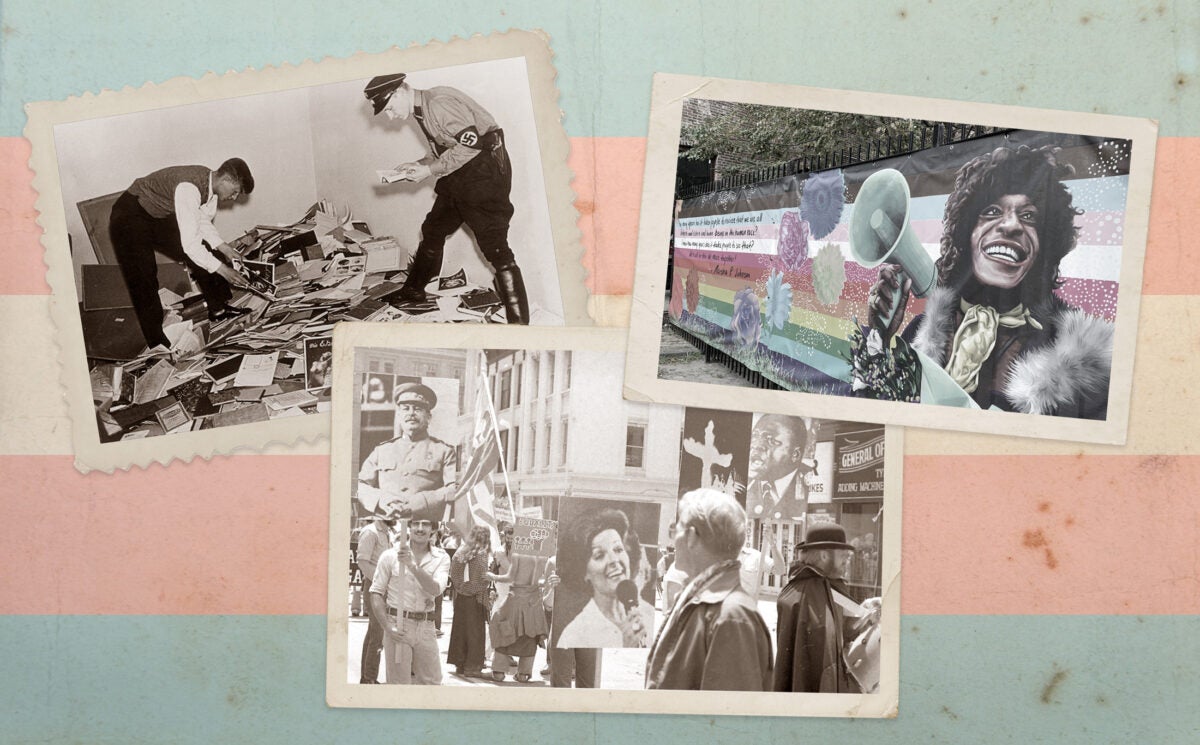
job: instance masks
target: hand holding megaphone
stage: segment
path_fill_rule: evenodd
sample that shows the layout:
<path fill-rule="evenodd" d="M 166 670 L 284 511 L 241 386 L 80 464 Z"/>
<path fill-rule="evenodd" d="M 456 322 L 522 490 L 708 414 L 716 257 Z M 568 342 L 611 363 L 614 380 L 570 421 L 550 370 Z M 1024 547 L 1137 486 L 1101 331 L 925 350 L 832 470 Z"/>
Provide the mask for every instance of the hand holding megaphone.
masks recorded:
<path fill-rule="evenodd" d="M 873 285 L 868 301 L 868 322 L 891 337 L 898 331 L 910 293 L 924 298 L 933 288 L 936 277 L 934 264 L 909 224 L 910 194 L 907 182 L 898 170 L 884 169 L 873 174 L 865 180 L 856 198 L 850 228 L 850 252 L 854 259 L 865 268 L 881 266 L 879 278 Z"/>
<path fill-rule="evenodd" d="M 868 324 L 882 333 L 889 339 L 897 334 L 904 317 L 911 291 L 912 281 L 899 265 L 885 264 L 880 267 L 878 280 L 872 285 L 868 298 Z"/>

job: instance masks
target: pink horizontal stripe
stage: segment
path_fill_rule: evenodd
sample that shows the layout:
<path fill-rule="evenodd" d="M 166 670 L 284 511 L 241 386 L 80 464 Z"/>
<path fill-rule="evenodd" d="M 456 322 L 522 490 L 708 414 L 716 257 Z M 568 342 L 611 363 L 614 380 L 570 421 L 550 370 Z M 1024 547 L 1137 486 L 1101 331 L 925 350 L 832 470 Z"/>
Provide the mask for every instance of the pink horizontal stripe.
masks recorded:
<path fill-rule="evenodd" d="M 5 476 L 5 496 L 0 502 L 0 544 L 6 570 L 0 574 L 0 614 L 323 614 L 327 580 L 329 458 L 316 456 L 233 456 L 106 474 L 97 471 L 83 476 L 73 468 L 71 456 L 0 456 L 0 470 Z"/>
<path fill-rule="evenodd" d="M 573 184 L 585 252 L 583 262 L 589 273 L 587 287 L 591 293 L 603 295 L 627 295 L 632 293 L 646 141 L 641 137 L 571 138 L 572 149 L 567 163 L 576 175 Z"/>
<path fill-rule="evenodd" d="M 1119 293 L 1119 282 L 1093 279 L 1065 278 L 1063 285 L 1055 293 L 1069 304 L 1091 315 L 1111 322 L 1115 321 L 1117 300 Z"/>
<path fill-rule="evenodd" d="M 36 222 L 36 192 L 32 189 L 33 172 L 29 169 L 30 143 L 23 138 L 8 137 L 0 139 L 0 252 L 4 269 L 0 273 L 0 294 L 49 294 L 50 290 L 45 278 L 46 267 L 43 260 L 43 251 L 40 241 L 42 230 Z"/>
<path fill-rule="evenodd" d="M 1196 211 L 1200 201 L 1200 137 L 1158 138 L 1148 234 L 1143 292 L 1147 294 L 1180 295 L 1200 294 L 1200 265 L 1191 254 L 1196 242 Z"/>
<path fill-rule="evenodd" d="M 629 294 L 632 288 L 645 149 L 644 137 L 571 138 L 572 150 L 567 163 L 575 173 L 573 184 L 585 251 L 584 264 L 591 273 L 587 285 L 593 293 L 608 295 Z M 1143 291 L 1148 294 L 1200 294 L 1200 262 L 1193 261 L 1187 249 L 1194 243 L 1194 224 L 1190 217 L 1200 199 L 1200 137 L 1159 139 Z M 0 138 L 0 250 L 4 250 L 5 272 L 0 273 L 0 294 L 48 294 L 38 227 L 35 222 L 32 174 L 28 167 L 29 145 L 22 137 Z"/>
<path fill-rule="evenodd" d="M 1193 614 L 1200 612 L 1200 554 L 1200 456 L 1078 456 L 910 456 L 905 459 L 903 538 L 903 611 L 912 614 Z"/>
<path fill-rule="evenodd" d="M 2 456 L 8 497 L 0 502 L 0 541 L 7 570 L 0 577 L 0 614 L 322 614 L 325 610 L 329 459 L 321 456 L 235 456 L 126 473 L 80 475 L 67 456 Z M 1200 558 L 1200 456 L 976 456 L 910 456 L 905 459 L 902 611 L 909 614 L 1200 614 Z"/>

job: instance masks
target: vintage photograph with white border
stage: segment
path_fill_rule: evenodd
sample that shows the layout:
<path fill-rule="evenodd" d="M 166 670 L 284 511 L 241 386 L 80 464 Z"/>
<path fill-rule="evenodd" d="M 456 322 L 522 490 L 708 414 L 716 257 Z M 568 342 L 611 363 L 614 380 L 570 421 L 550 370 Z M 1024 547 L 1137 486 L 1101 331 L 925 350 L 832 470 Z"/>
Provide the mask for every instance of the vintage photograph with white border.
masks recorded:
<path fill-rule="evenodd" d="M 27 105 L 35 190 L 76 461 L 79 470 L 125 468 L 313 440 L 328 433 L 328 360 L 309 359 L 341 320 L 477 324 L 590 325 L 580 238 L 549 38 L 538 31 L 509 31 L 338 59 L 190 78 Z"/>
<path fill-rule="evenodd" d="M 903 446 L 901 428 L 795 416 L 635 402 L 621 399 L 626 332 L 619 329 L 545 329 L 459 326 L 452 337 L 432 327 L 346 323 L 335 330 L 326 663 L 327 704 L 348 707 L 781 716 L 895 717 L 899 690 L 900 528 Z"/>
<path fill-rule="evenodd" d="M 626 398 L 692 406 L 726 407 L 985 433 L 1115 444 L 1126 439 L 1157 127 L 1153 120 L 656 73 L 653 88 L 625 385 Z M 782 162 L 754 161 L 752 151 L 711 144 L 764 136 L 767 123 L 825 138 L 819 146 L 798 140 Z"/>

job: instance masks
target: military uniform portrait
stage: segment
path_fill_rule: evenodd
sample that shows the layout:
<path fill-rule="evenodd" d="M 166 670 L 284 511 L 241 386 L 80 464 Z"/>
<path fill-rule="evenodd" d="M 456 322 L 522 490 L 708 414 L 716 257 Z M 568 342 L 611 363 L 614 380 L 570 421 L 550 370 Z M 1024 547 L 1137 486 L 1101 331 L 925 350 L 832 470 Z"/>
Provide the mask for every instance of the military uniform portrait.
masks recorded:
<path fill-rule="evenodd" d="M 384 389 L 393 391 L 389 401 L 363 400 L 359 431 L 360 463 L 357 478 L 357 500 L 361 514 L 411 520 L 444 520 L 456 493 L 459 464 L 454 442 L 458 415 L 458 380 L 396 376 L 374 373 L 363 376 L 366 383 L 382 380 Z"/>

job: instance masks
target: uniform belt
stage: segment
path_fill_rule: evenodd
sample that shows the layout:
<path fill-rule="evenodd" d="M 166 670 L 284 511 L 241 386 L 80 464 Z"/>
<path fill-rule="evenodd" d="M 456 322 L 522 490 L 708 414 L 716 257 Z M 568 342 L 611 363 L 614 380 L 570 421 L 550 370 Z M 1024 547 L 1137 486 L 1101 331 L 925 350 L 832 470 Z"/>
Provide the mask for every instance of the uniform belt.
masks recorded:
<path fill-rule="evenodd" d="M 398 608 L 388 607 L 388 615 L 393 616 L 402 615 L 404 618 L 421 621 L 430 621 L 434 620 L 434 615 L 433 611 L 423 612 L 404 611 L 401 613 Z"/>
<path fill-rule="evenodd" d="M 498 128 L 487 133 L 481 138 L 481 150 L 490 154 L 500 172 L 506 176 L 510 173 L 510 165 L 506 149 L 504 145 L 503 130 Z"/>
<path fill-rule="evenodd" d="M 503 130 L 498 128 L 490 131 L 484 134 L 480 137 L 480 149 L 486 151 L 494 150 L 503 145 Z"/>

